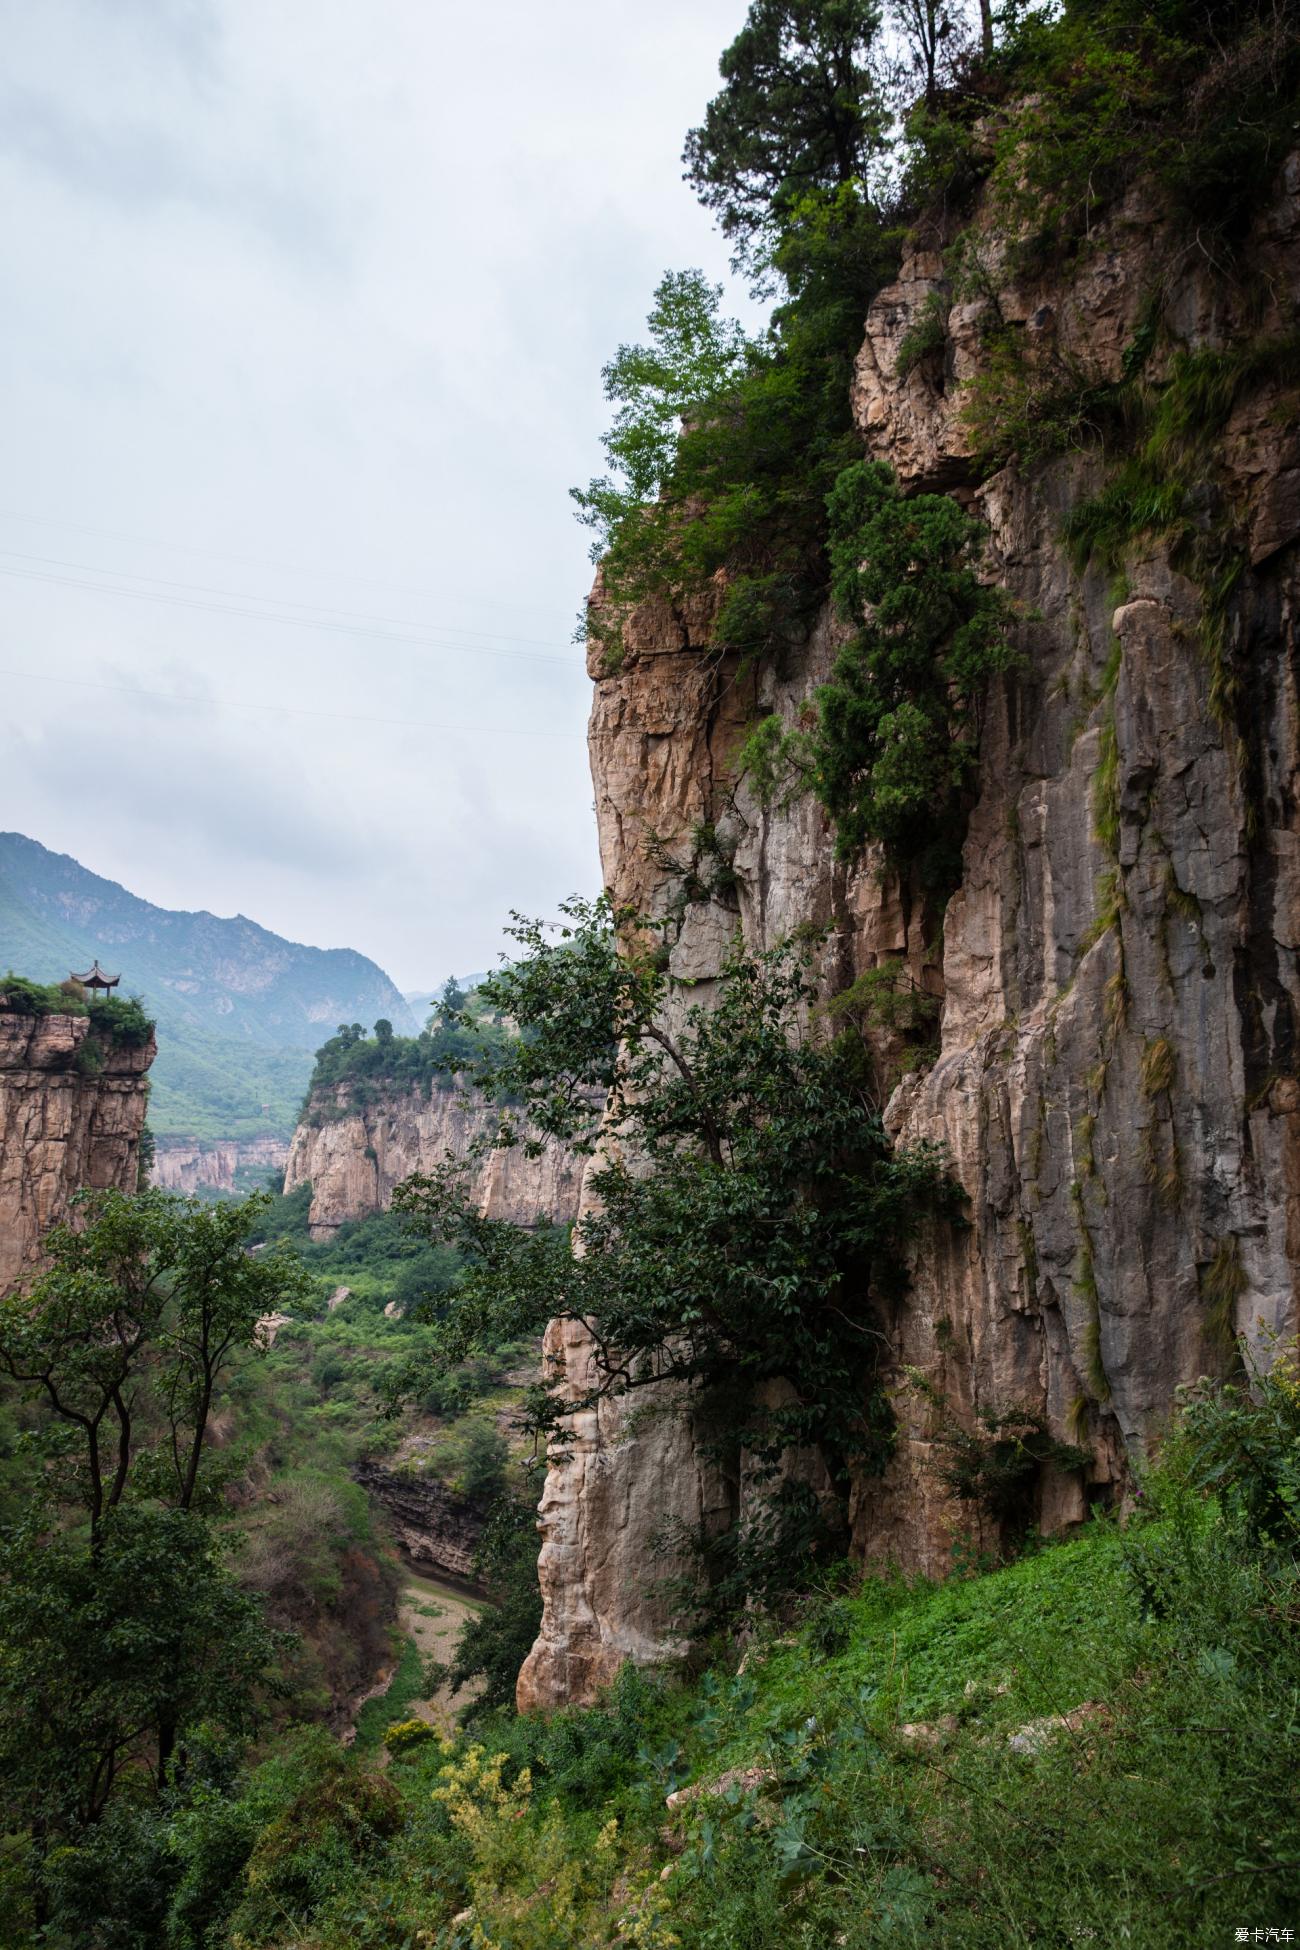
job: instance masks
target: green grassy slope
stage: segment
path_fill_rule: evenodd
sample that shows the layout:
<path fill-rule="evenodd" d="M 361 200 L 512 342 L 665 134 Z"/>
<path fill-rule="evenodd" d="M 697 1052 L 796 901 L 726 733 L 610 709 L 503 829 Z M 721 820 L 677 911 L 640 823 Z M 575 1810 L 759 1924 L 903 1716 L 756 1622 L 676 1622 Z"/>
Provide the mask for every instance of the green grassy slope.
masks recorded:
<path fill-rule="evenodd" d="M 425 1740 L 398 1747 L 389 1772 L 383 1833 L 369 1832 L 345 1868 L 339 1856 L 349 1817 L 313 1813 L 330 1758 L 320 1750 L 281 1756 L 246 1789 L 250 1800 L 301 1795 L 297 1822 L 275 1822 L 252 1852 L 223 1944 L 395 1944 L 419 1928 L 442 1950 L 483 1943 L 549 1950 L 620 1943 L 660 1950 L 884 1950 L 884 1945 L 985 1950 L 1092 1942 L 1161 1950 L 1232 1941 L 1235 1926 L 1294 1927 L 1300 1899 L 1300 1826 L 1292 1792 L 1300 1755 L 1300 1650 L 1295 1569 L 1250 1560 L 1214 1508 L 1175 1499 L 1163 1516 L 1123 1532 L 1110 1522 L 998 1571 L 933 1586 L 870 1579 L 852 1594 L 810 1599 L 794 1628 L 763 1627 L 744 1655 L 686 1685 L 626 1670 L 601 1708 L 542 1721 L 496 1719 L 450 1750 Z M 337 1806 L 353 1809 L 372 1791 L 362 1767 L 333 1787 Z M 292 1931 L 276 1912 L 297 1897 Z"/>

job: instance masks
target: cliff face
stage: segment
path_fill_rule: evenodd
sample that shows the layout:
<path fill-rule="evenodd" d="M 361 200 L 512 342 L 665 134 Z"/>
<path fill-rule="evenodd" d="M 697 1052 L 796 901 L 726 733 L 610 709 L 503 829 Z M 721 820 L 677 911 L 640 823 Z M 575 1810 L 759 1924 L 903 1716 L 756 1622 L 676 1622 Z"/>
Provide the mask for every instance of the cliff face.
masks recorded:
<path fill-rule="evenodd" d="M 152 1041 L 138 1049 L 106 1049 L 100 1069 L 78 1069 L 78 1060 L 91 1028 L 87 1017 L 68 1015 L 29 1016 L 0 1013 L 0 1292 L 8 1291 L 39 1268 L 41 1239 L 47 1230 L 67 1218 L 72 1195 L 82 1187 L 136 1189 L 140 1139 L 147 1108 L 146 1074 L 156 1051 Z"/>
<path fill-rule="evenodd" d="M 218 1141 L 159 1140 L 150 1171 L 150 1184 L 171 1192 L 191 1195 L 202 1191 L 234 1193 L 239 1182 L 254 1174 L 260 1179 L 284 1169 L 290 1147 L 285 1139 L 270 1138 Z"/>
<path fill-rule="evenodd" d="M 469 1499 L 458 1495 L 438 1480 L 364 1460 L 353 1468 L 354 1480 L 387 1512 L 398 1546 L 421 1571 L 471 1582 L 474 1576 L 474 1558 L 486 1521 L 486 1509 Z"/>
<path fill-rule="evenodd" d="M 452 1089 L 435 1089 L 428 1097 L 419 1089 L 356 1105 L 346 1085 L 339 1085 L 326 1102 L 313 1101 L 293 1137 L 285 1170 L 285 1193 L 308 1181 L 312 1184 L 310 1223 L 312 1237 L 326 1237 L 341 1224 L 389 1207 L 395 1186 L 414 1172 L 432 1170 L 448 1153 L 463 1160 L 476 1141 L 494 1129 L 492 1116 Z M 580 1175 L 578 1162 L 560 1147 L 550 1145 L 537 1159 L 526 1158 L 520 1150 L 492 1150 L 475 1165 L 475 1193 L 483 1211 L 518 1224 L 571 1222 L 576 1213 Z"/>
<path fill-rule="evenodd" d="M 1030 363 L 1115 383 L 1160 267 L 1170 333 L 1187 348 L 1228 347 L 1290 330 L 1300 292 L 1300 162 L 1293 160 L 1252 243 L 1249 277 L 1230 285 L 1163 247 L 1159 211 L 1133 195 L 1063 284 L 1019 287 L 1002 269 L 1007 253 L 986 226 L 982 296 L 950 307 L 945 355 L 898 377 L 898 347 L 933 292 L 948 307 L 941 257 L 917 253 L 870 308 L 853 399 L 865 455 L 890 462 L 907 489 L 952 492 L 988 525 L 987 573 L 1024 605 L 1024 666 L 988 697 L 961 880 L 928 947 L 932 921 L 877 858 L 837 865 L 831 830 L 811 797 L 765 811 L 735 763 L 743 725 L 768 710 L 792 724 L 833 660 L 837 627 L 825 617 L 785 679 L 749 682 L 702 650 L 704 618 L 649 605 L 632 619 L 617 675 L 596 667 L 590 741 L 604 873 L 618 900 L 667 913 L 678 889 L 661 865 L 703 820 L 735 847 L 735 893 L 686 906 L 671 969 L 706 985 L 737 922 L 752 948 L 768 947 L 805 921 L 830 928 L 819 977 L 828 995 L 889 955 L 943 1000 L 937 1059 L 894 1089 L 886 1119 L 902 1141 L 941 1140 L 969 1198 L 969 1228 L 936 1232 L 917 1251 L 911 1290 L 888 1324 L 899 1443 L 885 1478 L 858 1484 L 851 1515 L 856 1553 L 933 1573 L 945 1569 L 954 1535 L 980 1519 L 945 1493 L 935 1472 L 936 1393 L 968 1428 L 978 1410 L 1032 1409 L 1093 1456 L 1089 1472 L 1043 1479 L 1037 1520 L 1050 1532 L 1123 1493 L 1129 1464 L 1162 1425 L 1179 1383 L 1222 1369 L 1235 1332 L 1267 1363 L 1271 1334 L 1295 1329 L 1300 1226 L 1300 1087 L 1295 1040 L 1300 987 L 1300 751 L 1295 630 L 1300 467 L 1295 394 L 1267 381 L 1241 394 L 1212 462 L 1217 498 L 1246 555 L 1218 633 L 1201 589 L 1149 535 L 1129 546 L 1121 588 L 1099 567 L 1077 570 L 1060 537 L 1064 515 L 1103 483 L 1103 463 L 1087 450 L 980 479 L 963 410 L 989 356 L 988 308 L 1020 328 Z M 616 1403 L 578 1419 L 569 1459 L 550 1471 L 541 1510 L 544 1625 L 518 1685 L 524 1708 L 588 1697 L 628 1656 L 647 1660 L 672 1649 L 671 1623 L 647 1584 L 646 1538 L 672 1516 L 694 1523 L 720 1505 L 680 1400 L 628 1427 Z M 592 1350 L 582 1330 L 553 1325 L 548 1349 L 580 1387 Z M 1098 838 L 1097 771 L 1113 750 L 1115 820 Z M 1154 356 L 1151 379 L 1167 376 L 1169 350 Z"/>

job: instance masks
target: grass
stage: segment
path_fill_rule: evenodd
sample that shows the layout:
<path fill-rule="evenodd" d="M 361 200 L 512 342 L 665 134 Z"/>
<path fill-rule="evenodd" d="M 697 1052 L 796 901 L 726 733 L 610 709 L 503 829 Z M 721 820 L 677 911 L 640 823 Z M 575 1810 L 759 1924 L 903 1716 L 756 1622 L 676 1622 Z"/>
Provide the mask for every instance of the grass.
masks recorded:
<path fill-rule="evenodd" d="M 1218 1241 L 1212 1258 L 1200 1273 L 1200 1295 L 1205 1308 L 1203 1327 L 1207 1342 L 1220 1351 L 1231 1352 L 1235 1345 L 1237 1302 L 1247 1285 L 1247 1278 L 1241 1262 L 1239 1241 L 1234 1234 Z"/>
<path fill-rule="evenodd" d="M 358 1755 L 374 1754 L 382 1747 L 384 1734 L 389 1725 L 409 1717 L 407 1709 L 426 1696 L 424 1662 L 414 1641 L 407 1637 L 403 1643 L 401 1654 L 386 1691 L 367 1701 L 357 1716 L 355 1746 Z"/>
<path fill-rule="evenodd" d="M 1263 1926 L 1284 1924 L 1300 1893 L 1300 1836 L 1293 1799 L 1300 1636 L 1286 1610 L 1295 1570 L 1266 1568 L 1238 1548 L 1217 1507 L 1174 1494 L 1127 1532 L 1107 1520 L 1003 1568 L 937 1585 L 884 1575 L 810 1597 L 795 1620 L 759 1622 L 739 1670 L 729 1661 L 688 1682 L 625 1669 L 598 1707 L 542 1720 L 493 1719 L 450 1751 L 426 1741 L 394 1753 L 387 1778 L 401 1802 L 383 1849 L 357 1843 L 352 1871 L 338 1849 L 310 1914 L 267 1918 L 258 1945 L 400 1943 L 417 1929 L 446 1950 L 470 1940 L 531 1950 L 626 1944 L 678 1950 L 881 1950 L 943 1943 L 945 1950 L 1006 1950 L 1092 1939 L 1158 1950 L 1226 1940 L 1246 1912 Z M 250 1906 L 288 1843 L 282 1821 L 246 1879 Z M 664 1799 L 685 1786 L 696 1792 L 673 1812 Z M 302 1796 L 304 1824 L 319 1801 Z"/>
<path fill-rule="evenodd" d="M 1101 727 L 1097 764 L 1092 783 L 1093 834 L 1113 860 L 1118 852 L 1120 817 L 1118 780 L 1119 774 L 1118 742 L 1113 705 Z"/>
<path fill-rule="evenodd" d="M 1172 1089 L 1175 1073 L 1175 1052 L 1167 1038 L 1160 1037 L 1145 1041 L 1140 1063 L 1141 1088 L 1144 1096 L 1150 1099 Z"/>

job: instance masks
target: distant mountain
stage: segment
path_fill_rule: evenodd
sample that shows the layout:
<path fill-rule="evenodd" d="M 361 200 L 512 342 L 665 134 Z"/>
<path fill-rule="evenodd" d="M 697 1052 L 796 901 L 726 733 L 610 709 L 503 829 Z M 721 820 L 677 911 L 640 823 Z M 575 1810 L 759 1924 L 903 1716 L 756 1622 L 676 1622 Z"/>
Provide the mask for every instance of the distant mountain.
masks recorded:
<path fill-rule="evenodd" d="M 436 988 L 402 992 L 404 999 L 418 1022 L 423 1025 L 434 1006 L 440 999 L 445 983 L 441 983 Z M 487 970 L 453 977 L 461 989 L 467 992 L 475 988 L 487 978 Z"/>
<path fill-rule="evenodd" d="M 122 979 L 119 994 L 139 994 L 158 1022 L 159 1053 L 154 1068 L 150 1125 L 160 1134 L 221 1138 L 290 1133 L 311 1069 L 313 1052 L 343 1021 L 370 1025 L 385 1016 L 400 1033 L 413 1033 L 417 1024 L 401 994 L 377 964 L 351 949 L 321 949 L 290 942 L 241 915 L 226 920 L 207 912 L 166 911 L 18 833 L 0 834 L 0 974 L 9 969 L 47 982 L 87 968 L 95 958 Z"/>

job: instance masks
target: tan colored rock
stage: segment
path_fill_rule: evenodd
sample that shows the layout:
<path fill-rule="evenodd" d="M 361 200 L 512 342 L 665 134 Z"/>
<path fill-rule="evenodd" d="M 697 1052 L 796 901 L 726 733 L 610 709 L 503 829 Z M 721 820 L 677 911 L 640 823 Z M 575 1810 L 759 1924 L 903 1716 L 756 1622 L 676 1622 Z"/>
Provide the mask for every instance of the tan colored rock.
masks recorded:
<path fill-rule="evenodd" d="M 326 1238 L 342 1224 L 388 1208 L 395 1186 L 414 1173 L 433 1170 L 448 1154 L 465 1159 L 478 1141 L 495 1130 L 495 1114 L 456 1089 L 434 1089 L 427 1098 L 419 1088 L 353 1108 L 346 1086 L 341 1086 L 324 1101 L 314 1102 L 293 1135 L 285 1170 L 286 1194 L 308 1180 L 313 1188 L 309 1218 L 312 1238 Z M 538 1158 L 528 1158 L 521 1148 L 488 1151 L 475 1165 L 474 1192 L 482 1208 L 490 1215 L 526 1225 L 545 1220 L 566 1224 L 576 1215 L 580 1168 L 564 1148 L 550 1143 Z"/>
<path fill-rule="evenodd" d="M 667 1794 L 664 1805 L 674 1812 L 702 1798 L 718 1798 L 733 1790 L 748 1793 L 777 1779 L 774 1768 L 757 1763 L 746 1766 L 736 1766 L 709 1780 L 695 1782 Z"/>
<path fill-rule="evenodd" d="M 136 1190 L 140 1140 L 147 1108 L 146 1075 L 156 1051 L 152 1041 L 140 1049 L 109 1049 L 99 1069 L 82 1071 L 77 1062 L 90 1028 L 88 1017 L 67 1015 L 25 1016 L 0 1013 L 0 1294 L 10 1290 L 39 1269 L 43 1234 L 69 1217 L 71 1197 L 81 1188 Z"/>
<path fill-rule="evenodd" d="M 288 1156 L 288 1139 L 268 1137 L 253 1139 L 208 1141 L 159 1138 L 150 1171 L 150 1185 L 171 1192 L 190 1195 L 200 1192 L 233 1192 L 237 1173 L 255 1169 L 268 1175 L 283 1170 Z"/>
<path fill-rule="evenodd" d="M 956 490 L 988 527 L 987 571 L 1023 605 L 1024 668 L 989 693 L 960 884 L 943 912 L 941 970 L 925 958 L 937 918 L 873 858 L 847 871 L 814 801 L 762 809 L 736 765 L 746 723 L 767 710 L 794 724 L 831 667 L 838 627 L 825 617 L 783 678 L 740 681 L 728 660 L 703 654 L 707 619 L 649 605 L 631 619 L 619 669 L 594 656 L 590 746 L 604 878 L 618 901 L 682 920 L 670 965 L 703 1000 L 735 928 L 758 950 L 806 922 L 829 928 L 817 974 L 828 994 L 890 954 L 943 1000 L 938 1061 L 894 1090 L 887 1118 L 899 1140 L 943 1143 L 968 1197 L 968 1228 L 932 1228 L 917 1245 L 911 1291 L 885 1318 L 899 1439 L 887 1475 L 856 1484 L 850 1510 L 857 1556 L 941 1575 L 959 1535 L 978 1548 L 999 1542 L 985 1518 L 944 1489 L 934 1403 L 907 1381 L 915 1369 L 968 1427 L 980 1409 L 1029 1408 L 1093 1457 L 1086 1474 L 1044 1477 L 1036 1519 L 1048 1533 L 1080 1521 L 1092 1499 L 1113 1500 L 1168 1419 L 1178 1385 L 1222 1364 L 1201 1287 L 1225 1253 L 1241 1272 L 1230 1324 L 1267 1363 L 1272 1335 L 1296 1332 L 1300 1235 L 1300 749 L 1297 449 L 1288 398 L 1267 384 L 1238 406 L 1223 443 L 1222 503 L 1240 516 L 1254 566 L 1237 584 L 1216 672 L 1201 595 L 1156 541 L 1130 555 L 1126 598 L 1117 606 L 1105 572 L 1077 573 L 1060 538 L 1062 517 L 1103 478 L 1095 454 L 1066 454 L 1026 475 L 1012 465 L 980 482 L 961 415 L 984 354 L 980 298 L 951 305 L 946 351 L 900 379 L 897 347 L 933 292 L 950 299 L 938 257 L 916 255 L 871 306 L 852 399 L 866 455 L 891 462 L 909 488 Z M 556 1453 L 541 1503 L 543 1627 L 518 1684 L 522 1707 L 588 1700 L 626 1657 L 649 1663 L 680 1649 L 671 1612 L 654 1596 L 653 1579 L 683 1565 L 649 1555 L 664 1522 L 743 1522 L 709 1474 L 682 1395 L 640 1419 L 615 1402 L 575 1417 L 573 1449 Z M 1097 230 L 1070 281 L 1052 288 L 996 285 L 1005 250 L 986 230 L 981 248 L 1003 318 L 1021 326 L 1031 362 L 1115 379 L 1159 265 L 1174 327 L 1193 346 L 1282 332 L 1300 292 L 1300 163 L 1293 159 L 1251 249 L 1251 278 L 1231 286 L 1174 246 L 1140 193 Z M 718 900 L 682 900 L 694 822 L 711 822 L 733 847 L 737 889 Z M 590 1370 L 591 1339 L 567 1322 L 549 1330 L 546 1353 L 577 1396 Z M 1113 723 L 1117 823 L 1114 857 L 1095 833 L 1094 778 Z M 1259 317 L 1242 311 L 1246 286 L 1264 295 Z M 1117 640 L 1119 677 L 1103 694 Z"/>

